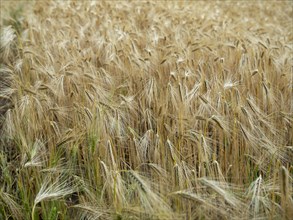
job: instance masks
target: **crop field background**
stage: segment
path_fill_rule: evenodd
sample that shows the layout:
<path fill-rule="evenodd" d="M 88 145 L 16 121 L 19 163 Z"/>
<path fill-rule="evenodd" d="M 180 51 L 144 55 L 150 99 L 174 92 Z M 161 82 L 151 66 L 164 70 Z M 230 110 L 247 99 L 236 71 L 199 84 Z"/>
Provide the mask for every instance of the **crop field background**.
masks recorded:
<path fill-rule="evenodd" d="M 293 219 L 292 185 L 293 163 L 293 100 L 292 96 L 293 52 L 293 1 L 50 1 L 7 1 L 1 0 L 0 97 L 0 219 L 18 220 L 117 219 L 179 220 L 189 219 Z"/>

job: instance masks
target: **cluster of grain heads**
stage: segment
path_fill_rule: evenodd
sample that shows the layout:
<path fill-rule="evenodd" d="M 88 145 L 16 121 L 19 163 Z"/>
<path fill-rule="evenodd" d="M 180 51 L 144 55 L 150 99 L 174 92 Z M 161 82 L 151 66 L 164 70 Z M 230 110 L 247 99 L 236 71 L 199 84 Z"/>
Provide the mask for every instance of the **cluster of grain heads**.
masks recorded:
<path fill-rule="evenodd" d="M 231 219 L 290 218 L 292 214 L 292 158 L 293 154 L 292 99 L 292 35 L 290 19 L 292 14 L 292 3 L 286 2 L 234 2 L 171 2 L 51 1 L 28 2 L 21 29 L 5 22 L 7 15 L 1 18 L 0 77 L 0 205 L 0 218 L 31 219 L 66 219 L 70 218 L 93 219 Z"/>
<path fill-rule="evenodd" d="M 11 104 L 11 97 L 14 92 L 14 89 L 12 88 L 13 74 L 13 68 L 10 67 L 5 65 L 10 63 L 9 59 L 14 56 L 13 50 L 13 46 L 15 46 L 15 41 L 16 35 L 14 29 L 10 26 L 6 26 L 8 27 L 1 27 L 0 46 L 0 64 L 1 62 L 0 71 L 0 105 L 0 128 L 2 128 L 3 120 L 4 122 L 3 116 L 9 108 Z"/>

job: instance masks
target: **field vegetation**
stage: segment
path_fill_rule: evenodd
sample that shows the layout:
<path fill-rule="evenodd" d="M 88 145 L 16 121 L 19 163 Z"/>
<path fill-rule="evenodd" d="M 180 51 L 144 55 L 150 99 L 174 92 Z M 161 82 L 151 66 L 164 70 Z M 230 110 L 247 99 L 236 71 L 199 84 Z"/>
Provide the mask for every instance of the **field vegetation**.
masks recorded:
<path fill-rule="evenodd" d="M 166 219 L 291 219 L 293 215 L 292 184 L 293 162 L 293 105 L 292 101 L 293 45 L 293 5 L 291 1 L 156 1 L 1 1 L 0 108 L 0 219 L 64 220 L 69 219 Z"/>

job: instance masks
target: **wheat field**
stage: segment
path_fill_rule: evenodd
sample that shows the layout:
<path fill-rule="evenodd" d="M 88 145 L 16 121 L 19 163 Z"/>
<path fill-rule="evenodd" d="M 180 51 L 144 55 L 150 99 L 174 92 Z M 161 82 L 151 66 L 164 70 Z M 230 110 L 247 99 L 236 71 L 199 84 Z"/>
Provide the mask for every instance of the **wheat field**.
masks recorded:
<path fill-rule="evenodd" d="M 293 165 L 293 100 L 292 96 L 293 52 L 293 3 L 288 1 L 54 1 L 1 1 L 0 108 L 0 219 L 19 220 L 114 219 L 118 220 L 139 219 L 160 220 L 207 219 L 293 219 L 292 183 Z"/>

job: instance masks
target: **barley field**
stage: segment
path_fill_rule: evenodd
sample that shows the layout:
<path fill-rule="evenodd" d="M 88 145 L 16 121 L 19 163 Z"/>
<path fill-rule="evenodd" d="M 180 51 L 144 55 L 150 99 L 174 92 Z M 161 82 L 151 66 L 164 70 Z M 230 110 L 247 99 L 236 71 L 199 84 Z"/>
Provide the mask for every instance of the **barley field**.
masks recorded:
<path fill-rule="evenodd" d="M 292 179 L 293 172 L 293 2 L 289 1 L 55 1 L 3 1 L 1 6 L 0 97 L 0 220 L 53 220 L 82 219 L 129 220 L 134 219 L 151 220 L 286 219 L 293 219 Z"/>

